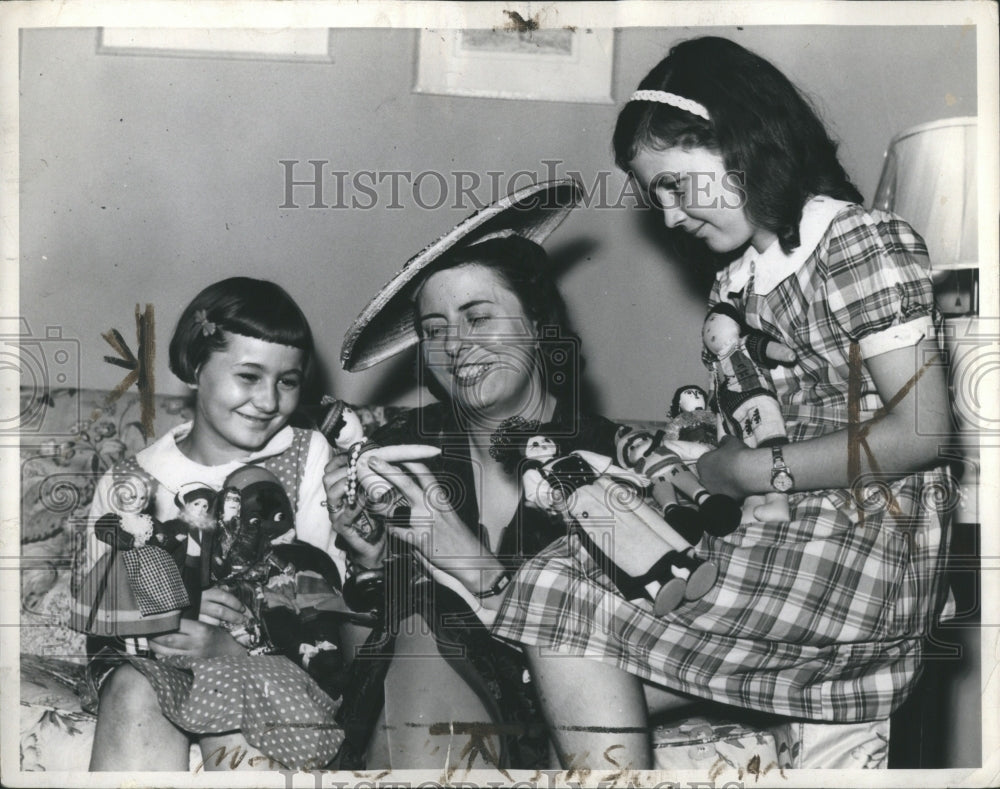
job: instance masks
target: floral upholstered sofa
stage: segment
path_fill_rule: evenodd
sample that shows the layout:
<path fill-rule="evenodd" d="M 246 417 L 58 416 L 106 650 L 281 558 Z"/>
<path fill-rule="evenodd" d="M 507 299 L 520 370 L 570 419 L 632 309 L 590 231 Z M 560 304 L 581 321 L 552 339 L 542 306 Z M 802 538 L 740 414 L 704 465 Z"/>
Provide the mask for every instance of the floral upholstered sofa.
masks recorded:
<path fill-rule="evenodd" d="M 71 571 L 97 480 L 113 463 L 136 452 L 174 426 L 191 418 L 190 403 L 179 397 L 155 396 L 152 436 L 143 433 L 138 394 L 129 392 L 110 404 L 104 391 L 54 390 L 41 393 L 21 391 L 21 458 L 20 755 L 22 771 L 62 770 L 86 771 L 96 719 L 81 709 L 77 691 L 85 662 L 84 636 L 68 628 Z M 884 767 L 889 724 L 842 726 L 754 720 L 745 717 L 728 720 L 696 717 L 660 725 L 655 729 L 654 750 L 658 767 L 706 770 L 719 777 L 756 776 L 791 767 Z M 400 409 L 391 407 L 356 407 L 368 432 L 380 425 Z"/>

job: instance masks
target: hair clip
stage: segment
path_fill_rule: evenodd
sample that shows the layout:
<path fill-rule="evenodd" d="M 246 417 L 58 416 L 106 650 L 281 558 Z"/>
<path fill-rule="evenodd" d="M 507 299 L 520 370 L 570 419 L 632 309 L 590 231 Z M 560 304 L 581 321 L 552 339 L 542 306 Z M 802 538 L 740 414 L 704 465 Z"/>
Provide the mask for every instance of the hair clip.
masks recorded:
<path fill-rule="evenodd" d="M 216 323 L 209 321 L 207 315 L 207 310 L 197 310 L 194 315 L 194 324 L 199 327 L 202 335 L 207 337 L 213 335 L 217 329 Z"/>

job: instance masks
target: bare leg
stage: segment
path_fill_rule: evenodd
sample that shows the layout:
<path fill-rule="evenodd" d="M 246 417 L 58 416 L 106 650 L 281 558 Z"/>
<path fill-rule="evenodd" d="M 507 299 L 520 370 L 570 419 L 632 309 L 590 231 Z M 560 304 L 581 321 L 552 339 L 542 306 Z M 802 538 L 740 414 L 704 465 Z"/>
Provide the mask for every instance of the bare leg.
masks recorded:
<path fill-rule="evenodd" d="M 115 670 L 102 689 L 89 771 L 145 771 L 164 770 L 185 771 L 189 770 L 189 755 L 190 741 L 187 734 L 172 724 L 161 712 L 159 702 L 151 685 L 141 673 L 129 665 L 123 665 Z"/>
<path fill-rule="evenodd" d="M 385 732 L 375 732 L 376 739 L 387 735 L 389 765 L 369 764 L 373 768 L 390 766 L 397 769 L 451 769 L 457 767 L 492 768 L 499 754 L 498 738 L 488 733 L 493 718 L 480 698 L 462 677 L 439 653 L 434 639 L 421 617 L 415 615 L 404 621 L 396 643 L 395 654 L 385 681 L 386 697 L 384 713 Z"/>
<path fill-rule="evenodd" d="M 257 770 L 275 770 L 283 767 L 249 744 L 241 732 L 236 731 L 218 735 L 204 735 L 199 740 L 202 756 L 202 769 L 209 771 Z"/>
<path fill-rule="evenodd" d="M 542 708 L 551 730 L 561 764 L 565 768 L 614 769 L 618 768 L 651 769 L 653 765 L 646 702 L 641 681 L 635 676 L 597 660 L 554 654 L 543 655 L 537 647 L 525 647 L 525 653 L 539 692 Z"/>

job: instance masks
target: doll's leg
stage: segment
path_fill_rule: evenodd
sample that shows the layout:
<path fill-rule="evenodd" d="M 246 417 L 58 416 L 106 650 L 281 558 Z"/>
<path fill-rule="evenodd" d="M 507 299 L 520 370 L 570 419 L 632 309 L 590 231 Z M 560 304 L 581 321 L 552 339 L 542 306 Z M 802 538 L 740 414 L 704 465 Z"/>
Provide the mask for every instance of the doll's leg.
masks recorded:
<path fill-rule="evenodd" d="M 691 546 L 668 527 L 659 534 L 634 510 L 627 507 L 612 509 L 606 501 L 612 494 L 595 485 L 580 487 L 573 495 L 570 513 L 579 525 L 614 562 L 621 569 L 633 577 L 643 576 L 660 557 L 672 550 L 685 550 Z M 608 538 L 614 540 L 610 546 L 604 546 Z M 647 505 L 639 504 L 638 506 L 651 510 Z"/>
<path fill-rule="evenodd" d="M 188 771 L 190 741 L 187 734 L 172 724 L 161 712 L 159 701 L 151 685 L 141 672 L 127 664 L 116 668 L 101 690 L 100 703 L 90 763 L 89 771 L 124 771 L 161 770 Z"/>

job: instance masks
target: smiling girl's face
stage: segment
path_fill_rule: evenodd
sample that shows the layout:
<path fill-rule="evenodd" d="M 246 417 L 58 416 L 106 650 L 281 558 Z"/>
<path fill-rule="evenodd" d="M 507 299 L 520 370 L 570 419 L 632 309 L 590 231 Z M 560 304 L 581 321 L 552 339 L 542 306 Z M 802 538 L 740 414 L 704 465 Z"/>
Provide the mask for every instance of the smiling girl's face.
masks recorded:
<path fill-rule="evenodd" d="M 537 356 L 538 328 L 515 295 L 489 267 L 470 263 L 434 273 L 422 285 L 415 304 L 425 366 L 458 405 L 492 421 L 529 413 L 539 407 L 543 390 Z"/>
<path fill-rule="evenodd" d="M 760 253 L 777 239 L 771 231 L 756 227 L 745 212 L 745 186 L 740 174 L 728 171 L 722 158 L 718 153 L 703 147 L 671 147 L 661 150 L 642 147 L 630 163 L 630 169 L 639 184 L 662 214 L 667 228 L 681 230 L 700 239 L 714 252 L 727 254 L 749 243 Z"/>
<path fill-rule="evenodd" d="M 286 425 L 298 404 L 301 392 L 305 352 L 299 349 L 237 334 L 228 334 L 226 348 L 211 354 L 197 372 L 196 386 L 197 393 L 194 423 L 185 451 L 192 459 L 207 465 L 216 465 L 243 458 L 249 453 L 262 449 L 275 434 Z"/>

